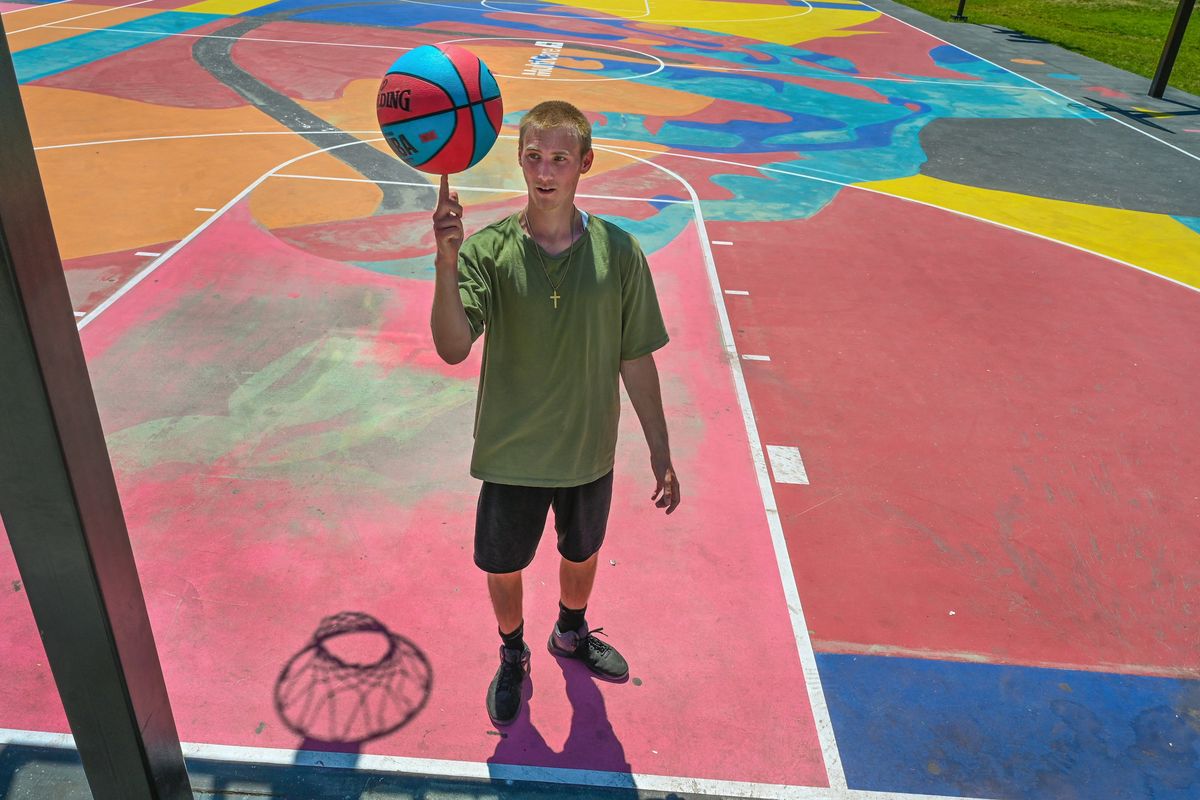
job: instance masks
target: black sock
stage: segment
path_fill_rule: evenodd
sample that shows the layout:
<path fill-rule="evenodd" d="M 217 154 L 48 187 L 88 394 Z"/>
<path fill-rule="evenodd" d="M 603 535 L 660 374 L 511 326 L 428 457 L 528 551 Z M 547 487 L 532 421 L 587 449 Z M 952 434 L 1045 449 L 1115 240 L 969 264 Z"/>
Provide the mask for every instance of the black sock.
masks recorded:
<path fill-rule="evenodd" d="M 585 622 L 586 605 L 581 609 L 576 610 L 567 608 L 560 600 L 560 610 L 558 622 L 558 627 L 560 632 L 575 631 L 584 626 Z"/>
<path fill-rule="evenodd" d="M 506 635 L 501 629 L 500 635 L 505 648 L 511 649 L 523 652 L 525 648 L 525 643 L 523 639 L 523 621 L 515 630 Z"/>

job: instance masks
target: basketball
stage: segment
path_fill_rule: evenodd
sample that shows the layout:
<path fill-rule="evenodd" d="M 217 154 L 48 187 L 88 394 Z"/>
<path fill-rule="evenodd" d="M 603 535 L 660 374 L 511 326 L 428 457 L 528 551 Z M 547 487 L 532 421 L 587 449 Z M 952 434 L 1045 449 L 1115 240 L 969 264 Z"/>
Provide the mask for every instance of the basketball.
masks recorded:
<path fill-rule="evenodd" d="M 409 166 L 431 174 L 450 174 L 464 171 L 481 160 L 494 144 L 501 126 L 503 107 L 498 84 L 486 65 L 468 50 L 452 45 L 420 45 L 397 59 L 384 76 L 377 98 L 377 119 L 390 148 Z"/>

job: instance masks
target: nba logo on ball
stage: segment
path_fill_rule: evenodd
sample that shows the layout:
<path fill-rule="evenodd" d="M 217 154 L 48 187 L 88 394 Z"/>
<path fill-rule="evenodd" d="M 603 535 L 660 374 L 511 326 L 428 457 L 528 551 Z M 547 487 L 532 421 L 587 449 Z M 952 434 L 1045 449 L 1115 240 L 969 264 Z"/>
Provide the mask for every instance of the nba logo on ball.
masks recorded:
<path fill-rule="evenodd" d="M 419 170 L 434 174 L 450 174 L 463 171 L 480 161 L 494 145 L 501 125 L 503 108 L 498 84 L 486 65 L 468 50 L 451 44 L 418 46 L 396 60 L 383 79 L 377 98 L 377 118 L 389 147 L 406 163 Z"/>

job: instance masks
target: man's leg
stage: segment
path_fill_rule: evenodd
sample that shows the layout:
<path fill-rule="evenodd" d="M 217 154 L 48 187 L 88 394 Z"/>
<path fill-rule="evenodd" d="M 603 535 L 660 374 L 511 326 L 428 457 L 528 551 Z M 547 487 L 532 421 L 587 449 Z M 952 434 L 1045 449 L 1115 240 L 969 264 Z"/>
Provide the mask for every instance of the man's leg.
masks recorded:
<path fill-rule="evenodd" d="M 487 692 L 487 710 L 496 725 L 507 724 L 516 718 L 521 702 L 522 686 L 529 671 L 530 652 L 523 639 L 522 607 L 523 597 L 522 571 L 532 559 L 543 528 L 551 498 L 552 491 L 486 483 L 481 488 L 476 521 L 475 544 L 475 564 L 487 573 L 487 586 L 501 637 L 500 664 Z"/>
<path fill-rule="evenodd" d="M 595 553 L 585 561 L 578 563 L 562 558 L 560 564 L 560 597 L 562 605 L 568 609 L 574 609 L 581 610 L 586 608 L 593 586 L 597 568 L 599 554 Z"/>
<path fill-rule="evenodd" d="M 488 589 L 500 632 L 504 634 L 512 634 L 523 622 L 523 590 L 522 571 L 501 574 L 487 574 Z"/>
<path fill-rule="evenodd" d="M 611 501 L 612 472 L 592 483 L 556 492 L 554 504 L 556 528 L 559 536 L 560 566 L 560 599 L 559 618 L 549 639 L 548 648 L 556 656 L 573 658 L 584 662 L 592 672 L 605 679 L 619 681 L 628 677 L 628 666 L 624 658 L 611 646 L 595 636 L 601 629 L 590 630 L 585 619 L 586 608 L 593 588 L 600 548 L 604 540 Z"/>

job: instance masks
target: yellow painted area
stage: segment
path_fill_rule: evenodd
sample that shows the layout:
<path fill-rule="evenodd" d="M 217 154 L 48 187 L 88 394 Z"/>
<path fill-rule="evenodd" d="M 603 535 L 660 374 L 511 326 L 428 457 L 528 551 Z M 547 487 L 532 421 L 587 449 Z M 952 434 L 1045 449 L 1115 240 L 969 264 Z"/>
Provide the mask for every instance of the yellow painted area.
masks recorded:
<path fill-rule="evenodd" d="M 1175 113 L 1169 112 L 1158 111 L 1146 108 L 1134 106 L 1133 110 L 1143 113 L 1146 116 L 1152 118 L 1171 118 L 1177 116 Z"/>
<path fill-rule="evenodd" d="M 20 26 L 13 24 L 14 31 L 9 41 L 12 52 L 17 52 L 38 46 L 79 36 L 90 31 L 53 28 L 38 28 L 18 32 L 34 24 L 22 19 Z M 161 9 L 146 9 L 142 7 L 123 9 L 113 9 L 104 13 L 63 24 L 92 28 L 99 28 L 117 26 L 161 13 Z M 65 4 L 63 7 L 78 9 L 87 7 Z M 76 11 L 75 14 L 87 12 Z"/>
<path fill-rule="evenodd" d="M 176 10 L 186 12 L 231 15 L 238 15 L 270 4 L 276 0 L 203 0 L 199 2 Z"/>
<path fill-rule="evenodd" d="M 645 6 L 634 6 L 625 1 L 616 6 L 604 0 L 549 0 L 557 4 L 625 18 L 633 22 L 699 29 L 787 45 L 821 38 L 859 35 L 864 32 L 848 30 L 878 18 L 881 14 L 869 8 L 862 11 L 734 2 L 719 0 L 650 0 L 648 15 Z"/>
<path fill-rule="evenodd" d="M 172 139 L 41 150 L 36 153 L 63 259 L 142 247 L 152 243 L 178 240 L 194 229 L 205 217 L 195 207 L 219 208 L 267 170 L 292 157 L 315 149 L 298 135 L 283 135 Z M 138 137 L 254 131 L 287 131 L 279 124 L 251 107 L 216 110 L 170 108 L 71 90 L 26 85 L 21 90 L 37 146 Z M 62 126 L 62 109 L 71 109 L 71 127 Z"/>
<path fill-rule="evenodd" d="M 998 222 L 1065 242 L 1127 262 L 1200 289 L 1200 235 L 1170 216 L 1035 197 L 962 185 L 925 176 L 859 184 L 891 195 L 911 198 Z"/>

